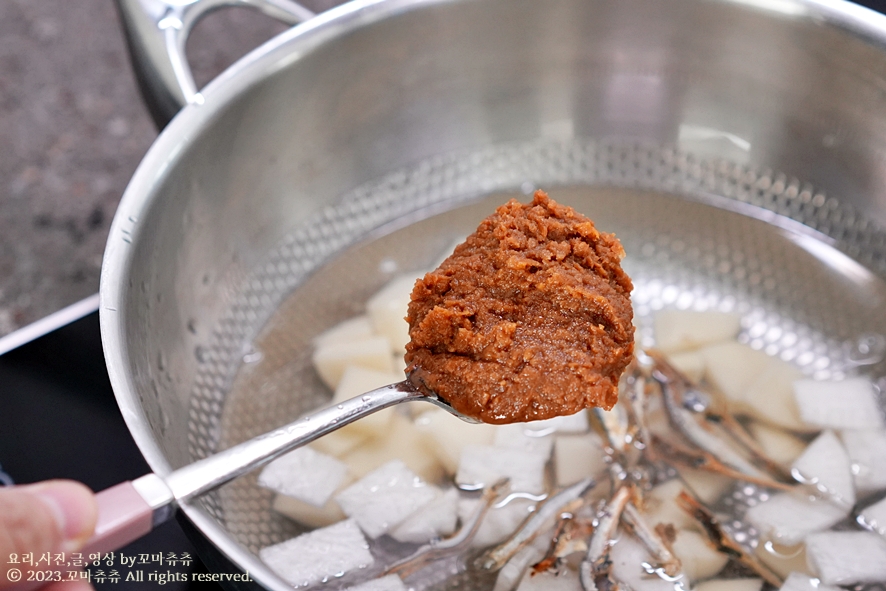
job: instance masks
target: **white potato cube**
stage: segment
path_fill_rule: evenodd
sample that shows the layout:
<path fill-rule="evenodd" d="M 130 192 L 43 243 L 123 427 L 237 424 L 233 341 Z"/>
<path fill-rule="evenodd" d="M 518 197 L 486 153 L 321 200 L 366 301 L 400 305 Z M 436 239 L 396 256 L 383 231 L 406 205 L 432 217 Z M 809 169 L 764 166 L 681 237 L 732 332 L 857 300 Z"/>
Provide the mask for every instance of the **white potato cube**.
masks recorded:
<path fill-rule="evenodd" d="M 412 291 L 416 281 L 416 275 L 403 275 L 392 279 L 381 290 L 371 297 L 367 303 L 367 312 L 376 333 L 387 338 L 392 352 L 401 354 L 405 352 L 405 346 L 409 342 L 408 325 L 405 319 Z"/>
<path fill-rule="evenodd" d="M 418 543 L 424 543 L 454 533 L 457 522 L 459 494 L 457 489 L 450 488 L 428 504 L 411 514 L 406 520 L 389 532 L 390 536 L 401 542 Z"/>
<path fill-rule="evenodd" d="M 497 426 L 489 424 L 471 424 L 456 417 L 443 409 L 432 407 L 416 417 L 415 424 L 417 430 L 423 434 L 427 442 L 427 446 L 444 466 L 449 474 L 454 474 L 457 470 L 463 447 L 470 445 L 491 445 L 494 440 Z"/>
<path fill-rule="evenodd" d="M 763 352 L 733 341 L 720 344 L 707 346 L 699 351 L 705 361 L 705 378 L 720 391 L 734 404 L 741 410 L 746 406 L 744 399 L 747 389 L 765 369 L 769 362 L 769 356 Z"/>
<path fill-rule="evenodd" d="M 703 355 L 697 351 L 686 351 L 682 352 L 669 354 L 667 358 L 670 364 L 692 382 L 697 383 L 703 379 L 705 374 L 705 360 Z"/>
<path fill-rule="evenodd" d="M 852 585 L 862 583 L 880 583 L 886 580 L 886 541 L 876 533 L 864 531 L 831 531 L 812 534 L 806 538 L 807 558 L 811 567 L 817 572 L 821 581 L 827 585 Z"/>
<path fill-rule="evenodd" d="M 511 536 L 523 521 L 529 516 L 535 505 L 532 501 L 520 498 L 513 498 L 506 504 L 500 507 L 494 506 L 488 511 L 470 544 L 471 548 L 482 548 L 499 543 Z M 473 498 L 460 498 L 458 506 L 459 519 L 463 523 L 470 519 L 478 507 L 479 499 Z"/>
<path fill-rule="evenodd" d="M 811 533 L 829 528 L 846 517 L 850 513 L 848 509 L 825 500 L 811 498 L 802 494 L 780 493 L 759 504 L 750 508 L 746 514 L 746 518 L 762 535 L 787 546 L 798 544 Z"/>
<path fill-rule="evenodd" d="M 693 349 L 706 345 L 733 339 L 737 336 L 741 328 L 741 319 L 739 315 L 712 311 L 669 310 L 657 311 L 653 319 L 656 344 L 657 348 L 666 353 Z"/>
<path fill-rule="evenodd" d="M 769 541 L 759 543 L 755 549 L 755 556 L 772 571 L 784 579 L 792 573 L 800 573 L 811 576 L 813 574 L 807 563 L 805 545 L 801 543 L 789 546 L 785 546 Z"/>
<path fill-rule="evenodd" d="M 682 482 L 675 479 L 660 484 L 647 493 L 642 509 L 644 516 L 651 527 L 655 527 L 659 524 L 672 525 L 678 530 L 692 529 L 697 527 L 697 522 L 685 511 L 678 505 L 676 499 L 685 488 Z"/>
<path fill-rule="evenodd" d="M 374 332 L 369 317 L 365 315 L 361 315 L 343 321 L 320 334 L 314 338 L 313 342 L 315 347 L 319 347 L 334 344 L 346 343 L 364 340 L 376 336 Z"/>
<path fill-rule="evenodd" d="M 869 528 L 883 536 L 886 536 L 886 497 L 862 510 L 860 514 L 860 521 L 864 523 Z"/>
<path fill-rule="evenodd" d="M 608 465 L 600 438 L 595 434 L 590 433 L 581 435 L 565 435 L 557 437 L 554 446 L 554 463 L 557 486 L 567 486 L 587 477 L 597 477 L 607 469 Z"/>
<path fill-rule="evenodd" d="M 877 403 L 873 385 L 867 378 L 852 378 L 839 381 L 819 381 L 807 379 L 799 380 L 794 383 L 794 392 L 802 421 L 824 428 L 843 429 L 876 429 L 884 427 L 883 415 Z"/>
<path fill-rule="evenodd" d="M 750 434 L 760 446 L 767 457 L 780 464 L 790 464 L 806 449 L 806 443 L 794 435 L 780 428 L 771 426 L 754 420 L 749 426 Z"/>
<path fill-rule="evenodd" d="M 325 527 L 346 519 L 346 516 L 334 499 L 330 499 L 323 507 L 319 508 L 294 498 L 278 494 L 274 499 L 272 506 L 273 510 L 288 517 L 297 522 L 311 528 Z"/>
<path fill-rule="evenodd" d="M 729 560 L 727 556 L 711 548 L 706 537 L 696 531 L 688 530 L 679 530 L 672 546 L 674 554 L 680 559 L 683 567 L 683 572 L 690 582 L 694 582 L 711 577 L 720 572 Z"/>
<path fill-rule="evenodd" d="M 316 451 L 308 447 L 302 447 L 284 455 L 265 466 L 258 478 L 259 485 L 284 495 L 295 498 L 320 508 L 328 502 L 332 495 L 344 482 L 347 477 L 347 468 L 345 464 L 333 457 Z"/>
<path fill-rule="evenodd" d="M 376 538 L 400 524 L 415 511 L 433 501 L 440 493 L 439 489 L 423 481 L 402 462 L 398 460 L 394 460 L 370 473 L 335 496 L 336 500 L 347 515 L 355 521 L 366 534 L 372 538 Z"/>
<path fill-rule="evenodd" d="M 445 471 L 432 450 L 428 448 L 427 442 L 422 433 L 417 430 L 410 419 L 396 412 L 391 418 L 388 432 L 382 436 L 370 438 L 340 458 L 346 463 L 351 474 L 355 477 L 360 478 L 391 460 L 400 460 L 410 469 L 427 482 L 437 482 Z"/>
<path fill-rule="evenodd" d="M 501 425 L 496 428 L 493 444 L 497 447 L 507 448 L 539 453 L 550 457 L 554 444 L 554 437 L 550 431 L 535 431 L 530 429 L 527 422 Z"/>
<path fill-rule="evenodd" d="M 491 486 L 504 477 L 510 478 L 511 491 L 538 494 L 545 492 L 545 466 L 548 460 L 548 454 L 490 446 L 468 445 L 463 448 L 455 481 L 460 485 L 465 485 L 477 488 Z"/>
<path fill-rule="evenodd" d="M 853 467 L 853 477 L 858 492 L 864 494 L 886 488 L 886 430 L 846 430 L 841 433 L 842 440 Z"/>
<path fill-rule="evenodd" d="M 839 587 L 821 584 L 821 581 L 799 572 L 792 572 L 785 580 L 779 591 L 842 591 Z"/>
<path fill-rule="evenodd" d="M 700 582 L 694 587 L 693 591 L 761 591 L 763 580 L 759 578 L 739 578 L 735 579 L 712 579 Z"/>
<path fill-rule="evenodd" d="M 589 416 L 589 411 L 585 408 L 573 414 L 554 417 L 547 419 L 524 423 L 529 430 L 539 434 L 545 433 L 568 434 L 585 433 L 590 429 Z"/>
<path fill-rule="evenodd" d="M 802 371 L 792 365 L 776 357 L 768 357 L 767 362 L 755 379 L 749 383 L 740 399 L 745 411 L 755 417 L 781 427 L 801 432 L 818 430 L 801 419 L 794 395 L 793 384 L 803 377 Z"/>
<path fill-rule="evenodd" d="M 380 371 L 349 364 L 345 369 L 340 381 L 335 391 L 332 404 L 337 404 L 383 386 L 403 381 L 404 377 L 393 372 Z M 341 428 L 340 431 L 357 432 L 363 432 L 372 436 L 379 436 L 385 434 L 390 427 L 391 418 L 398 410 L 393 407 L 381 410 Z"/>
<path fill-rule="evenodd" d="M 817 489 L 825 493 L 829 499 L 839 505 L 850 508 L 854 505 L 856 497 L 852 477 L 852 470 L 849 457 L 836 435 L 831 431 L 823 431 L 793 463 L 793 473 L 798 473 L 804 481 L 814 485 Z"/>
<path fill-rule="evenodd" d="M 386 338 L 382 337 L 372 337 L 367 339 L 358 341 L 330 344 L 316 347 L 312 357 L 313 364 L 323 382 L 331 389 L 335 390 L 344 373 L 346 366 L 355 365 L 383 372 L 394 373 L 390 347 Z"/>
<path fill-rule="evenodd" d="M 623 532 L 610 550 L 610 559 L 612 563 L 612 570 L 613 578 L 623 583 L 633 591 L 675 591 L 675 585 L 673 581 L 669 581 L 657 576 L 650 576 L 643 565 L 653 562 L 646 548 L 634 537 Z"/>
<path fill-rule="evenodd" d="M 338 429 L 319 438 L 310 443 L 310 447 L 320 452 L 334 457 L 341 458 L 353 450 L 362 445 L 369 439 L 369 435 L 365 432 L 355 432 L 342 429 Z"/>
<path fill-rule="evenodd" d="M 393 574 L 371 580 L 358 585 L 346 588 L 346 591 L 407 591 L 407 588 L 398 575 Z"/>
<path fill-rule="evenodd" d="M 714 472 L 689 468 L 679 468 L 678 472 L 682 480 L 695 496 L 706 503 L 712 503 L 721 498 L 734 483 L 732 478 Z"/>
<path fill-rule="evenodd" d="M 368 543 L 353 520 L 347 520 L 342 522 L 304 534 L 278 544 L 261 549 L 259 553 L 261 559 L 282 578 L 294 586 L 308 587 L 334 577 L 338 574 L 365 568 L 375 562 L 368 549 Z"/>

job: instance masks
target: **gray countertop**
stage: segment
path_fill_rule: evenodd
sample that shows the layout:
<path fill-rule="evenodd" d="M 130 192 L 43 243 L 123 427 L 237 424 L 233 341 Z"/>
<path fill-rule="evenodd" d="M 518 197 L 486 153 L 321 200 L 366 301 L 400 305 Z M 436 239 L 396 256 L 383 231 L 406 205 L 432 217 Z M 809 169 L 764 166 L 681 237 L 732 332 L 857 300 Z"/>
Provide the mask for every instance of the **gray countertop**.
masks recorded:
<path fill-rule="evenodd" d="M 0 337 L 98 291 L 101 260 L 109 226 L 126 184 L 157 133 L 138 92 L 113 0 L 44 1 L 10 0 L 0 3 L 0 187 Z M 202 85 L 244 53 L 285 28 L 253 10 L 234 8 L 214 12 L 197 25 L 187 48 L 198 85 Z M 316 12 L 337 3 L 329 0 L 315 0 L 303 4 Z"/>

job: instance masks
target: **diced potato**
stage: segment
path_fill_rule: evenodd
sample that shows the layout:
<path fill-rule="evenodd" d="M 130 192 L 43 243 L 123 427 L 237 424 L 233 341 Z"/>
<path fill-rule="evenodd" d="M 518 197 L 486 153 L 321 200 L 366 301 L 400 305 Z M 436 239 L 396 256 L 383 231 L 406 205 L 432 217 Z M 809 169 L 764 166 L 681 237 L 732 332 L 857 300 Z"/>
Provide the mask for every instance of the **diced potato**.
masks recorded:
<path fill-rule="evenodd" d="M 738 335 L 741 327 L 741 319 L 739 315 L 712 311 L 701 311 L 675 310 L 671 309 L 658 311 L 653 318 L 656 347 L 662 351 L 668 353 L 693 349 L 703 346 L 733 339 Z"/>
<path fill-rule="evenodd" d="M 726 491 L 734 484 L 734 480 L 726 476 L 705 470 L 699 470 L 688 468 L 679 468 L 678 471 L 682 479 L 695 496 L 706 503 L 712 503 L 721 498 Z"/>
<path fill-rule="evenodd" d="M 458 516 L 457 512 L 459 497 L 458 489 L 450 488 L 441 494 L 431 502 L 413 513 L 388 534 L 395 539 L 402 542 L 425 543 L 443 536 L 448 536 L 455 531 Z"/>
<path fill-rule="evenodd" d="M 754 420 L 749 426 L 750 433 L 754 439 L 760 446 L 767 457 L 780 464 L 790 464 L 801 454 L 806 447 L 806 443 L 799 438 L 781 429 Z"/>
<path fill-rule="evenodd" d="M 314 440 L 310 445 L 311 448 L 334 457 L 341 458 L 351 451 L 366 442 L 370 438 L 366 432 L 358 432 L 348 431 L 344 429 L 339 429 Z"/>
<path fill-rule="evenodd" d="M 838 429 L 876 429 L 884 427 L 883 415 L 876 401 L 873 384 L 866 378 L 851 378 L 840 381 L 818 381 L 806 379 L 796 381 L 793 386 L 797 404 L 803 421 L 819 427 Z"/>
<path fill-rule="evenodd" d="M 800 543 L 811 533 L 829 528 L 847 516 L 850 509 L 841 507 L 825 500 L 811 498 L 805 494 L 779 493 L 749 509 L 746 514 L 746 519 L 757 528 L 763 537 L 788 546 Z"/>
<path fill-rule="evenodd" d="M 262 560 L 281 577 L 294 586 L 311 586 L 334 577 L 338 573 L 365 568 L 375 562 L 369 551 L 367 542 L 354 521 L 347 520 L 342 522 L 307 533 L 275 545 L 269 546 L 260 550 L 259 554 Z"/>
<path fill-rule="evenodd" d="M 886 541 L 876 533 L 865 531 L 830 531 L 811 534 L 806 541 L 808 562 L 818 575 L 819 579 L 826 585 L 838 585 L 842 586 L 869 583 L 881 583 L 886 580 Z"/>
<path fill-rule="evenodd" d="M 379 371 L 349 364 L 345 369 L 340 381 L 335 391 L 332 404 L 337 404 L 383 386 L 402 381 L 403 377 L 391 372 Z M 355 432 L 363 432 L 371 436 L 380 436 L 386 434 L 393 414 L 398 413 L 396 407 L 381 410 L 341 428 L 340 431 Z"/>
<path fill-rule="evenodd" d="M 697 383 L 703 379 L 705 374 L 705 360 L 703 355 L 697 351 L 686 351 L 675 353 L 668 355 L 668 360 L 670 364 L 692 382 Z"/>
<path fill-rule="evenodd" d="M 739 578 L 735 579 L 713 579 L 701 582 L 697 584 L 693 591 L 761 591 L 763 580 L 759 578 Z"/>
<path fill-rule="evenodd" d="M 442 477 L 443 468 L 432 451 L 427 448 L 426 440 L 409 419 L 399 414 L 394 414 L 391 419 L 389 432 L 382 437 L 370 438 L 340 458 L 348 465 L 350 473 L 357 478 L 364 476 L 373 470 L 390 461 L 396 459 L 403 461 L 409 469 L 416 473 L 427 482 L 436 482 Z"/>
<path fill-rule="evenodd" d="M 756 418 L 789 429 L 801 432 L 812 432 L 819 429 L 801 420 L 793 389 L 794 382 L 804 376 L 799 369 L 776 357 L 767 357 L 767 362 L 755 379 L 749 383 L 741 397 L 742 404 L 746 406 L 747 412 Z"/>
<path fill-rule="evenodd" d="M 419 509 L 430 503 L 441 495 L 438 488 L 423 481 L 401 461 L 393 460 L 371 472 L 336 495 L 335 499 L 345 513 L 357 523 L 362 531 L 372 538 L 376 538 L 394 528 Z"/>
<path fill-rule="evenodd" d="M 407 588 L 398 575 L 393 574 L 371 580 L 358 585 L 346 588 L 346 591 L 407 591 Z"/>
<path fill-rule="evenodd" d="M 657 576 L 650 576 L 643 565 L 653 562 L 646 548 L 634 537 L 623 532 L 610 550 L 610 560 L 612 564 L 612 573 L 614 579 L 625 584 L 631 591 L 674 591 L 674 582 Z"/>
<path fill-rule="evenodd" d="M 705 378 L 728 398 L 733 403 L 742 408 L 746 408 L 744 397 L 747 389 L 763 371 L 769 363 L 769 356 L 763 352 L 733 341 L 720 344 L 707 346 L 699 351 L 705 362 Z"/>
<path fill-rule="evenodd" d="M 539 494 L 545 492 L 545 467 L 549 456 L 543 453 L 489 446 L 468 445 L 463 447 L 458 469 L 455 480 L 460 485 L 466 485 L 474 487 L 490 487 L 503 477 L 509 478 L 512 491 Z"/>
<path fill-rule="evenodd" d="M 369 317 L 365 315 L 361 315 L 343 321 L 320 334 L 314 338 L 314 346 L 318 347 L 336 344 L 347 343 L 364 340 L 376 336 L 374 332 Z"/>
<path fill-rule="evenodd" d="M 886 430 L 846 430 L 841 433 L 841 438 L 853 466 L 853 472 L 854 482 L 859 493 L 865 494 L 886 488 Z"/>
<path fill-rule="evenodd" d="M 528 499 L 519 498 L 514 498 L 505 505 L 500 507 L 495 506 L 489 510 L 470 544 L 470 548 L 483 548 L 501 542 L 513 534 L 516 529 L 529 515 L 531 510 L 536 504 Z M 458 506 L 459 519 L 463 523 L 470 519 L 477 508 L 480 500 L 476 498 L 460 498 Z"/>
<path fill-rule="evenodd" d="M 596 477 L 607 469 L 606 455 L 603 449 L 601 439 L 595 434 L 585 434 L 581 435 L 562 435 L 557 437 L 554 446 L 554 463 L 557 485 L 566 486 L 588 477 Z"/>
<path fill-rule="evenodd" d="M 852 477 L 852 469 L 849 457 L 836 435 L 831 431 L 823 431 L 792 464 L 793 471 L 797 472 L 808 482 L 814 483 L 815 487 L 828 495 L 828 499 L 848 509 L 854 505 L 856 497 Z"/>
<path fill-rule="evenodd" d="M 405 347 L 409 340 L 408 325 L 405 319 L 411 294 L 416 281 L 416 275 L 404 275 L 393 278 L 381 290 L 371 297 L 367 303 L 367 312 L 376 333 L 387 338 L 392 352 L 401 354 L 405 352 Z"/>
<path fill-rule="evenodd" d="M 806 560 L 805 545 L 801 544 L 790 546 L 786 546 L 771 542 L 771 541 L 760 541 L 754 552 L 761 562 L 782 578 L 786 578 L 792 573 L 801 573 L 805 575 L 812 575 Z"/>
<path fill-rule="evenodd" d="M 516 449 L 544 454 L 550 457 L 554 444 L 554 436 L 540 431 L 533 431 L 528 428 L 529 423 L 514 423 L 501 425 L 496 428 L 493 444 L 497 447 Z"/>
<path fill-rule="evenodd" d="M 337 387 L 347 366 L 354 365 L 389 373 L 394 373 L 390 351 L 390 345 L 385 337 L 372 337 L 364 340 L 342 343 L 335 343 L 315 348 L 312 359 L 313 364 L 324 383 L 333 390 Z"/>
<path fill-rule="evenodd" d="M 308 447 L 302 447 L 284 455 L 265 466 L 258 478 L 258 484 L 275 492 L 299 499 L 316 507 L 323 507 L 329 500 L 334 492 L 341 487 L 347 477 L 347 466 L 336 458 L 316 451 Z"/>
<path fill-rule="evenodd" d="M 687 512 L 680 508 L 676 501 L 677 496 L 686 488 L 681 481 L 675 479 L 663 483 L 655 487 L 645 496 L 642 509 L 648 523 L 653 527 L 659 524 L 667 525 L 672 524 L 676 530 L 685 530 L 698 528 L 697 523 Z"/>
<path fill-rule="evenodd" d="M 867 527 L 885 537 L 886 537 L 886 497 L 862 510 L 860 515 L 861 519 Z"/>
<path fill-rule="evenodd" d="M 430 407 L 416 418 L 415 427 L 425 437 L 426 445 L 443 465 L 449 474 L 453 474 L 457 471 L 462 449 L 467 445 L 491 445 L 494 440 L 497 426 L 489 424 L 471 424 L 456 417 L 441 408 Z"/>
<path fill-rule="evenodd" d="M 548 432 L 560 434 L 566 434 L 585 433 L 590 429 L 589 416 L 589 411 L 585 408 L 571 415 L 559 416 L 548 419 L 530 422 L 525 424 L 530 431 L 539 432 Z"/>
<path fill-rule="evenodd" d="M 332 497 L 321 509 L 315 506 L 285 495 L 277 494 L 272 504 L 272 509 L 310 528 L 325 527 L 343 520 L 347 517 Z"/>
<path fill-rule="evenodd" d="M 695 531 L 689 530 L 679 530 L 672 546 L 674 553 L 681 561 L 684 573 L 691 583 L 716 575 L 728 562 L 727 556 L 711 548 L 705 536 Z"/>
<path fill-rule="evenodd" d="M 798 572 L 792 572 L 785 580 L 779 591 L 842 591 L 840 587 L 822 584 L 820 580 Z"/>

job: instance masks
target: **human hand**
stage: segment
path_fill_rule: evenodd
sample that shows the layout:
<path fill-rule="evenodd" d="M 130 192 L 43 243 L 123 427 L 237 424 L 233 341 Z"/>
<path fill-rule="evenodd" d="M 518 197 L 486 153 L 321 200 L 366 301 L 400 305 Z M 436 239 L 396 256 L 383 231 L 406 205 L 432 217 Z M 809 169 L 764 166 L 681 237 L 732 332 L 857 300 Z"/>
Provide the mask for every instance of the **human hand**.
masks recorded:
<path fill-rule="evenodd" d="M 33 552 L 36 557 L 46 552 L 59 553 L 77 552 L 92 535 L 96 522 L 98 509 L 93 493 L 85 486 L 74 481 L 52 480 L 34 484 L 5 487 L 0 487 L 0 590 L 6 589 L 18 582 L 15 575 L 9 576 L 15 565 L 9 563 L 9 555 Z M 93 588 L 87 581 L 63 581 L 49 584 L 42 589 L 46 591 L 85 591 Z"/>

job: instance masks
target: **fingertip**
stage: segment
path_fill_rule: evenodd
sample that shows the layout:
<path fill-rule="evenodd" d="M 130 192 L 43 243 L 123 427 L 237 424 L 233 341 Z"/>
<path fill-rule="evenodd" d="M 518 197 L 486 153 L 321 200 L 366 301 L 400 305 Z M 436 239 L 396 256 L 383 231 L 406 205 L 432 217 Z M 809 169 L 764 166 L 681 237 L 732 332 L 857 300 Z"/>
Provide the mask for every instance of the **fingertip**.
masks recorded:
<path fill-rule="evenodd" d="M 27 486 L 22 488 L 43 502 L 51 511 L 64 538 L 62 551 L 77 551 L 93 533 L 97 519 L 98 509 L 94 493 L 86 486 L 78 482 L 67 480 L 51 480 Z"/>

